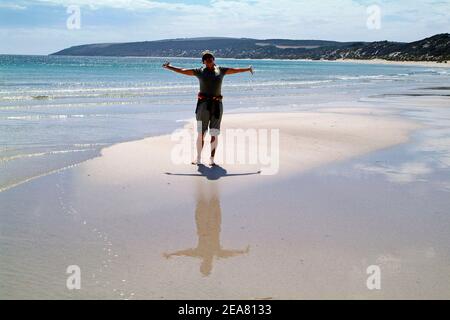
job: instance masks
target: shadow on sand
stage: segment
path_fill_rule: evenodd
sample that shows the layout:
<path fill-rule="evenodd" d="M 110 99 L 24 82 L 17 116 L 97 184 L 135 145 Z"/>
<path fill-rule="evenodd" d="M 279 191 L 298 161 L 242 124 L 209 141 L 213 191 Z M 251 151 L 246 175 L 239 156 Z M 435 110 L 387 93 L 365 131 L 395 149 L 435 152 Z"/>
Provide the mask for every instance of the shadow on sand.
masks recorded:
<path fill-rule="evenodd" d="M 217 180 L 223 177 L 244 176 L 252 175 L 256 175 L 261 173 L 261 171 L 242 173 L 231 173 L 233 174 L 228 173 L 226 169 L 218 165 L 210 167 L 200 164 L 197 169 L 198 173 L 174 173 L 166 172 L 165 175 L 182 176 L 190 176 L 205 177 L 209 180 Z"/>

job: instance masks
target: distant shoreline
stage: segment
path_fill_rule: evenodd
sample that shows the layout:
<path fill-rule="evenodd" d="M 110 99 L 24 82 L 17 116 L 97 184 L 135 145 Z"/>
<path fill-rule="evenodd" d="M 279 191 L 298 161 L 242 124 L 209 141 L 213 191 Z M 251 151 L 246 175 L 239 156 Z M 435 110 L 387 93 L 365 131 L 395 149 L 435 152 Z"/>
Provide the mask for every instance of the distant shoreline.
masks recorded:
<path fill-rule="evenodd" d="M 425 67 L 450 68 L 450 62 L 448 61 L 441 62 L 433 61 L 408 61 L 377 59 L 334 59 L 336 60 L 328 59 L 288 59 L 266 58 L 228 58 L 217 56 L 217 59 L 221 59 L 243 61 L 249 61 L 253 60 L 264 61 L 289 61 L 296 62 L 294 61 L 313 62 L 323 62 L 334 63 L 338 62 L 347 63 L 365 64 L 384 65 L 410 66 Z M 46 57 L 66 57 L 89 58 L 111 58 L 144 59 L 152 58 L 157 59 L 165 59 L 169 60 L 174 59 L 200 59 L 200 57 L 183 57 L 145 56 L 94 56 L 88 55 L 84 56 L 76 55 L 66 55 L 44 54 L 40 55 L 34 54 L 0 54 L 0 56 L 23 56 Z"/>
<path fill-rule="evenodd" d="M 266 58 L 228 58 L 217 56 L 216 59 L 222 59 L 244 61 L 252 60 L 271 61 L 293 61 L 316 62 L 338 62 L 349 63 L 372 64 L 398 65 L 409 66 L 436 67 L 446 68 L 450 68 L 450 63 L 446 63 L 449 61 L 442 62 L 432 61 L 408 61 L 377 59 L 337 59 L 333 60 L 329 59 L 322 59 L 318 60 L 312 59 L 288 59 Z M 134 58 L 143 59 L 148 58 L 169 59 L 200 59 L 200 57 L 180 57 L 172 56 L 174 57 L 154 56 L 94 56 L 62 55 L 48 54 L 50 55 L 42 55 L 44 56 L 85 57 L 94 57 L 117 58 Z"/>
<path fill-rule="evenodd" d="M 365 60 L 351 59 L 338 59 L 336 60 L 322 60 L 320 61 L 335 62 L 353 63 L 368 64 L 378 64 L 391 65 L 414 66 L 431 67 L 450 68 L 450 63 L 443 62 L 429 61 L 397 61 L 393 60 L 375 59 L 371 60 L 363 59 Z"/>

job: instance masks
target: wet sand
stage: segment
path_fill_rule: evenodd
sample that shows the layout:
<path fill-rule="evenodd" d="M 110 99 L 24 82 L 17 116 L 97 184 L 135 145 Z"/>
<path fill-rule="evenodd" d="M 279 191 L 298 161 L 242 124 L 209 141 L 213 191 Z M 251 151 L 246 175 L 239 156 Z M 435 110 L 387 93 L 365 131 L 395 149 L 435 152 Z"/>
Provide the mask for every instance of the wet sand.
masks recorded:
<path fill-rule="evenodd" d="M 0 296 L 4 298 L 63 299 L 79 298 L 122 299 L 225 299 L 380 298 L 448 298 L 449 283 L 441 278 L 448 273 L 448 218 L 441 209 L 450 207 L 447 199 L 428 191 L 420 193 L 421 186 L 398 186 L 360 165 L 370 163 L 381 153 L 383 159 L 395 159 L 397 147 L 411 144 L 410 137 L 422 127 L 421 123 L 387 113 L 382 109 L 367 114 L 367 110 L 355 108 L 329 109 L 314 112 L 255 114 L 225 114 L 223 128 L 279 129 L 280 170 L 272 176 L 259 164 L 221 163 L 216 167 L 175 164 L 172 157 L 175 143 L 170 136 L 153 137 L 104 148 L 101 156 L 64 171 L 49 175 L 0 193 L 3 210 Z M 82 273 L 82 290 L 67 291 L 65 269 L 70 265 L 79 265 Z M 374 264 L 380 266 L 383 273 L 382 290 L 368 291 L 366 268 Z M 186 132 L 193 134 L 193 124 L 186 124 Z M 227 141 L 225 131 L 220 139 Z M 221 158 L 223 148 L 216 157 Z"/>

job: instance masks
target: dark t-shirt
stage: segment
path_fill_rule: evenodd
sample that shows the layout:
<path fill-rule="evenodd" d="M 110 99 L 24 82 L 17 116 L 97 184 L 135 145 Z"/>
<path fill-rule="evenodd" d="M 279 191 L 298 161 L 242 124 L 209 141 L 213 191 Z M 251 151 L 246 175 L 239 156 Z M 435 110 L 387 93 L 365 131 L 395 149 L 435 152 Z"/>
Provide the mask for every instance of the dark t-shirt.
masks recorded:
<path fill-rule="evenodd" d="M 206 95 L 217 96 L 221 96 L 221 90 L 222 82 L 228 68 L 222 67 L 216 65 L 213 71 L 205 67 L 194 69 L 194 74 L 199 80 L 200 88 L 200 92 Z"/>

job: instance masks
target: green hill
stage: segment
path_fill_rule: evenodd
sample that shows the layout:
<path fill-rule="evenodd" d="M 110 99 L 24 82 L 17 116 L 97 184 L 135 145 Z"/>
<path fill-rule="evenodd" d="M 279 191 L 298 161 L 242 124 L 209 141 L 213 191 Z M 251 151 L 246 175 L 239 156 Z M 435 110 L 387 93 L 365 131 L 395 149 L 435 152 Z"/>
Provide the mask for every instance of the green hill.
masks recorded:
<path fill-rule="evenodd" d="M 92 44 L 76 46 L 62 50 L 52 55 L 91 56 L 149 56 L 172 57 L 197 57 L 206 49 L 214 51 L 217 57 L 230 58 L 250 58 L 259 59 L 263 58 L 282 59 L 310 59 L 317 60 L 321 59 L 332 60 L 344 58 L 351 59 L 381 59 L 401 61 L 443 61 L 450 60 L 450 34 L 441 34 L 415 42 L 405 43 L 384 41 L 378 42 L 343 42 L 316 40 L 264 39 L 214 37 L 192 38 L 183 38 L 141 42 Z"/>

